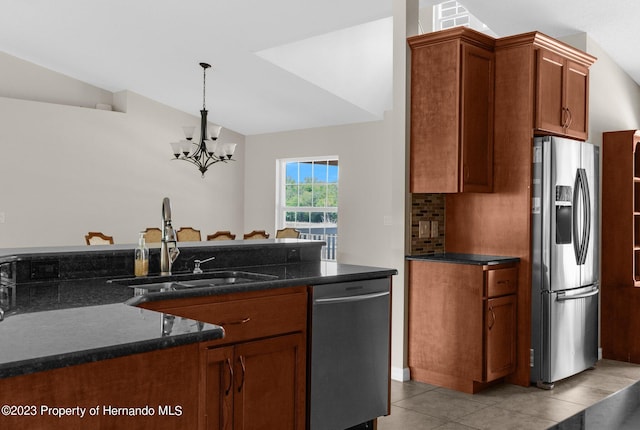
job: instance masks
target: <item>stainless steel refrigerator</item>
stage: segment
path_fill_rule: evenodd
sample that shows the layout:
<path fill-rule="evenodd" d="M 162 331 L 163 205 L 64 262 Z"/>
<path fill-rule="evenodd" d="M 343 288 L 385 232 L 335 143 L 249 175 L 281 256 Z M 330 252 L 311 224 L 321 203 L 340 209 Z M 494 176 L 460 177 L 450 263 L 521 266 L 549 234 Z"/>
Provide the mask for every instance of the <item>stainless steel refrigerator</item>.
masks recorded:
<path fill-rule="evenodd" d="M 599 148 L 589 143 L 569 139 L 546 136 L 535 138 L 533 150 L 532 253 L 532 334 L 530 358 L 531 380 L 542 388 L 553 388 L 553 383 L 594 366 L 598 358 L 598 328 L 600 227 L 599 222 Z"/>

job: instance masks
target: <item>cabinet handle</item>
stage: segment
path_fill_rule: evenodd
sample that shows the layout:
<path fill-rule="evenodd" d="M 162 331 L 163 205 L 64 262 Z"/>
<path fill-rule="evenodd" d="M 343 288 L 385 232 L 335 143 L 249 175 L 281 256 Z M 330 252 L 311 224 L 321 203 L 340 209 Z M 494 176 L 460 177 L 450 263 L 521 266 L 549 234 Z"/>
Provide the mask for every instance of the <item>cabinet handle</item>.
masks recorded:
<path fill-rule="evenodd" d="M 489 325 L 489 330 L 491 330 L 494 325 L 496 321 L 496 316 L 494 312 L 493 307 L 490 307 L 489 310 L 491 314 L 492 318 L 492 320 L 490 324 Z"/>
<path fill-rule="evenodd" d="M 246 369 L 245 365 L 245 361 L 244 356 L 240 356 L 239 359 L 239 361 L 241 365 L 242 371 L 242 375 L 241 382 L 238 388 L 238 392 L 241 392 L 242 389 L 244 384 L 245 378 Z"/>
<path fill-rule="evenodd" d="M 501 284 L 505 284 L 509 285 L 510 284 L 510 280 L 501 280 L 497 281 L 498 286 L 499 285 Z"/>
<path fill-rule="evenodd" d="M 229 395 L 230 392 L 232 387 L 233 383 L 234 376 L 233 367 L 229 358 L 227 358 L 226 361 L 229 372 L 229 384 L 225 391 L 225 396 Z"/>
<path fill-rule="evenodd" d="M 245 317 L 245 318 L 238 320 L 227 322 L 221 322 L 216 324 L 220 326 L 231 325 L 238 325 L 246 323 L 250 321 L 252 319 L 249 317 Z"/>
<path fill-rule="evenodd" d="M 570 127 L 572 123 L 572 116 L 571 112 L 569 108 L 566 108 L 567 114 L 568 114 L 568 118 L 566 128 L 570 128 Z"/>

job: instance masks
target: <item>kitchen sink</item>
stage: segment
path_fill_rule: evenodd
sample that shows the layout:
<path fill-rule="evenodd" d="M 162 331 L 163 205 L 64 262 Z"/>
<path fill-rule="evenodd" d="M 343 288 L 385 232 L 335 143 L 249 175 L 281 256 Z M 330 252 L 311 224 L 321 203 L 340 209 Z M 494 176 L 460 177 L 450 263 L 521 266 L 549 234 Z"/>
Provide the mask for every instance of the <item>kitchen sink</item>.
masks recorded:
<path fill-rule="evenodd" d="M 167 280 L 163 282 L 151 283 L 147 283 L 140 285 L 130 285 L 130 287 L 136 289 L 136 294 L 161 291 L 171 291 L 194 288 L 201 288 L 232 285 L 273 280 L 279 278 L 276 276 L 250 272 L 234 271 L 223 271 L 217 272 L 206 273 L 196 279 L 185 279 L 181 276 L 177 276 L 175 280 Z"/>
<path fill-rule="evenodd" d="M 209 274 L 206 278 L 189 280 L 174 282 L 173 284 L 176 289 L 183 288 L 195 288 L 243 283 L 265 281 L 277 279 L 277 276 L 260 274 L 249 272 L 244 272 L 230 271 L 228 272 L 216 272 Z"/>

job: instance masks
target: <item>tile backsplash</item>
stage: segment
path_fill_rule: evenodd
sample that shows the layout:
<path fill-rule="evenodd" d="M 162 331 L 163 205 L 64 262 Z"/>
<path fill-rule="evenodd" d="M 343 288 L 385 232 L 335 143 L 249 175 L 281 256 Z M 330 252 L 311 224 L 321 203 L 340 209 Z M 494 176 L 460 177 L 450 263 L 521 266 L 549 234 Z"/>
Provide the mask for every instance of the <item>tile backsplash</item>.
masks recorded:
<path fill-rule="evenodd" d="M 445 250 L 445 194 L 411 194 L 411 242 L 410 251 L 411 255 L 443 253 Z M 421 220 L 426 228 L 422 238 L 420 236 L 420 224 Z"/>

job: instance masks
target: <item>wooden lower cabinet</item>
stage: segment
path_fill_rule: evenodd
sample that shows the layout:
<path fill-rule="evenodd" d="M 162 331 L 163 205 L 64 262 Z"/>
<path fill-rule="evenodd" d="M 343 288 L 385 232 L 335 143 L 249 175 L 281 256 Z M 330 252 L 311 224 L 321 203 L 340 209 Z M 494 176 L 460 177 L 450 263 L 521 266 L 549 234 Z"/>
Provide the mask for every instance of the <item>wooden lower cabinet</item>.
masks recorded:
<path fill-rule="evenodd" d="M 408 359 L 412 379 L 469 393 L 478 392 L 492 382 L 510 374 L 515 370 L 516 358 L 516 315 L 517 267 L 510 265 L 488 266 L 419 261 L 409 261 L 409 344 Z"/>
<path fill-rule="evenodd" d="M 200 355 L 200 414 L 198 427 L 202 430 L 256 430 L 261 429 L 304 430 L 306 421 L 306 345 L 307 299 L 306 287 L 293 287 L 273 290 L 231 294 L 161 302 L 144 306 L 175 315 L 221 325 L 225 330 L 225 338 L 201 344 Z"/>
<path fill-rule="evenodd" d="M 193 344 L 159 350 L 19 376 L 0 379 L 0 404 L 18 406 L 23 413 L 12 415 L 0 415 L 0 429 L 50 430 L 54 429 L 77 430 L 93 429 L 110 430 L 143 430 L 150 429 L 159 430 L 192 429 L 197 428 L 199 415 L 198 396 L 199 367 L 198 362 L 199 344 Z M 85 408 L 84 417 L 67 410 L 67 415 L 58 417 L 53 408 L 77 408 Z"/>
<path fill-rule="evenodd" d="M 175 315 L 218 324 L 225 328 L 225 338 L 217 340 L 192 344 L 15 377 L 0 379 L 0 404 L 37 407 L 37 415 L 0 416 L 0 429 L 23 428 L 47 430 L 56 428 L 75 429 L 134 429 L 268 430 L 304 430 L 306 422 L 306 345 L 307 299 L 306 286 L 261 292 L 243 293 L 148 303 L 144 307 Z M 63 418 L 40 412 L 43 405 L 58 408 L 83 408 L 87 411 L 84 417 L 68 416 Z M 151 408 L 153 415 L 126 416 L 128 408 Z M 89 417 L 89 408 L 98 408 L 99 413 Z"/>
<path fill-rule="evenodd" d="M 208 348 L 203 349 L 204 356 L 201 389 L 202 427 L 208 430 L 255 429 L 277 429 L 303 430 L 305 425 L 305 357 L 304 336 L 300 334 L 293 334 L 226 347 Z"/>

